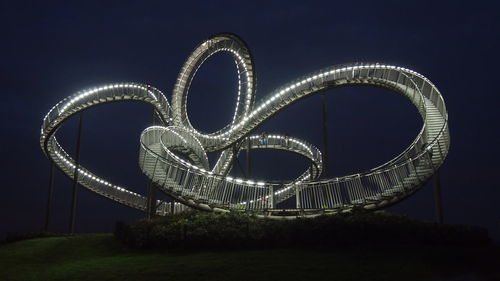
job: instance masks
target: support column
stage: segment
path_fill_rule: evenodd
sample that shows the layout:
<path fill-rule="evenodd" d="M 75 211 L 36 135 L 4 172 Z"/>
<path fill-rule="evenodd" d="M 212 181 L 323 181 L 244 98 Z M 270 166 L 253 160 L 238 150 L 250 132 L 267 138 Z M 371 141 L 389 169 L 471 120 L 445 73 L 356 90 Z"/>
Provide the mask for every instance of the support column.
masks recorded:
<path fill-rule="evenodd" d="M 83 117 L 83 112 L 80 112 L 79 117 L 79 121 L 77 139 L 76 147 L 75 166 L 73 177 L 72 200 L 71 209 L 70 224 L 70 228 L 69 230 L 71 234 L 73 234 L 75 229 L 75 220 L 76 210 L 77 196 L 78 178 L 79 172 L 78 174 L 79 164 L 80 153 L 81 137 Z"/>
<path fill-rule="evenodd" d="M 300 203 L 300 200 L 299 187 L 297 184 L 295 187 L 296 204 L 296 209 L 300 209 L 302 207 Z"/>
<path fill-rule="evenodd" d="M 272 185 L 270 185 L 269 188 L 269 198 L 268 202 L 269 202 L 268 208 L 273 209 L 275 209 L 275 202 L 274 193 L 274 189 Z"/>
<path fill-rule="evenodd" d="M 49 178 L 48 194 L 46 210 L 46 215 L 44 228 L 44 232 L 48 232 L 50 216 L 52 201 L 53 186 L 54 178 L 54 165 L 56 165 L 52 162 L 51 162 Z"/>
<path fill-rule="evenodd" d="M 436 218 L 438 223 L 440 224 L 444 223 L 443 212 L 442 199 L 440 183 L 440 179 L 439 170 L 437 170 L 434 175 L 433 177 L 434 193 L 435 200 Z"/>
<path fill-rule="evenodd" d="M 151 211 L 150 209 L 151 207 L 151 180 L 148 179 L 148 182 L 146 190 L 147 194 L 146 199 L 146 207 L 145 211 L 146 219 L 151 219 L 150 215 Z"/>
<path fill-rule="evenodd" d="M 150 219 L 154 218 L 156 216 L 157 206 L 156 192 L 156 188 L 152 182 L 150 182 L 148 186 L 148 191 L 147 210 L 147 218 Z"/>
<path fill-rule="evenodd" d="M 231 169 L 228 171 L 234 171 L 233 174 L 236 175 L 237 163 L 237 156 L 238 156 L 236 144 L 232 144 L 234 145 L 231 148 L 233 153 L 231 161 Z"/>
<path fill-rule="evenodd" d="M 156 215 L 157 208 L 156 199 L 156 187 L 153 183 L 151 179 L 148 178 L 147 194 L 146 207 L 146 217 L 147 219 L 151 219 L 155 217 Z M 156 124 L 156 109 L 153 107 L 151 119 L 152 126 Z"/>
<path fill-rule="evenodd" d="M 247 169 L 245 169 L 239 160 L 238 157 L 239 152 L 243 145 L 244 145 L 242 140 L 237 144 L 233 145 L 233 163 L 232 170 L 233 168 L 235 172 L 234 176 L 238 175 L 235 173 L 238 166 L 240 170 L 243 175 L 244 179 L 248 177 L 247 173 Z"/>
<path fill-rule="evenodd" d="M 329 165 L 328 160 L 328 134 L 327 113 L 327 98 L 325 93 L 321 94 L 322 100 L 322 118 L 323 140 L 323 177 L 328 177 L 328 169 Z"/>
<path fill-rule="evenodd" d="M 248 179 L 249 178 L 251 177 L 251 156 L 250 152 L 251 148 L 250 137 L 247 137 L 247 156 L 246 154 L 247 160 L 247 171 L 246 175 Z"/>

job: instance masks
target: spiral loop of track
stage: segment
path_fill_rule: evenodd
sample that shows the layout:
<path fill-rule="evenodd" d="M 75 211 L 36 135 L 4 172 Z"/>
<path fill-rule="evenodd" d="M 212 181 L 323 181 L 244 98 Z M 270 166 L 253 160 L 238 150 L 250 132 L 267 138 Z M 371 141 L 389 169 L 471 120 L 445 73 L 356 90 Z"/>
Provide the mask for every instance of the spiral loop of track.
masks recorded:
<path fill-rule="evenodd" d="M 443 99 L 438 89 L 426 78 L 420 74 L 405 68 L 377 63 L 356 63 L 332 66 L 298 78 L 273 91 L 259 101 L 255 101 L 255 73 L 251 54 L 243 40 L 235 35 L 223 33 L 210 37 L 195 49 L 182 67 L 172 94 L 172 105 L 169 104 L 164 94 L 154 87 L 138 83 L 114 83 L 81 91 L 62 100 L 49 111 L 43 120 L 40 142 L 43 151 L 68 177 L 73 178 L 77 168 L 78 181 L 81 185 L 101 195 L 128 206 L 142 210 L 146 209 L 146 197 L 116 185 L 76 164 L 73 158 L 58 143 L 55 134 L 64 121 L 78 112 L 99 104 L 120 101 L 137 101 L 149 103 L 154 107 L 161 124 L 145 129 L 140 138 L 139 166 L 144 173 L 162 191 L 174 198 L 183 205 L 159 201 L 157 213 L 162 214 L 183 209 L 182 205 L 209 211 L 245 210 L 272 216 L 314 216 L 319 214 L 345 212 L 357 207 L 369 209 L 376 209 L 400 201 L 422 187 L 443 163 L 449 149 L 448 117 Z M 415 105 L 423 121 L 423 125 L 412 143 L 399 155 L 380 166 L 367 171 L 345 176 L 319 180 L 323 168 L 321 151 L 304 140 L 278 134 L 252 135 L 253 131 L 266 120 L 296 101 L 324 90 L 344 86 L 371 85 L 386 88 L 405 97 Z M 208 133 L 196 131 L 189 120 L 186 108 L 189 86 L 197 71 L 208 58 L 217 52 L 229 52 L 234 59 L 238 74 L 238 89 L 234 115 L 229 124 L 219 131 Z M 296 153 L 309 159 L 312 163 L 300 176 L 289 182 L 268 182 L 264 180 L 231 178 L 228 174 L 234 159 L 239 152 L 248 149 L 277 149 Z M 210 169 L 206 152 L 220 151 L 220 158 Z M 294 207 L 277 212 L 276 204 L 295 198 Z"/>

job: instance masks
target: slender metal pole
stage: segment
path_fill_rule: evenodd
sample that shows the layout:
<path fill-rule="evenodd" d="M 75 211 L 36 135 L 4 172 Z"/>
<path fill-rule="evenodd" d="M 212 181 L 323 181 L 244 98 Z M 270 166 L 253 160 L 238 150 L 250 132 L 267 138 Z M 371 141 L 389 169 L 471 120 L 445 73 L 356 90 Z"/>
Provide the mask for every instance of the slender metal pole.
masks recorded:
<path fill-rule="evenodd" d="M 234 171 L 234 176 L 236 176 L 238 175 L 237 171 L 239 166 L 239 169 L 243 175 L 243 177 L 247 177 L 246 172 L 246 171 L 239 160 L 238 157 L 239 152 L 242 145 L 242 142 L 239 143 L 234 145 L 233 144 L 232 151 L 233 149 L 232 167 L 232 171 Z"/>
<path fill-rule="evenodd" d="M 298 209 L 302 208 L 301 204 L 300 203 L 300 197 L 299 188 L 297 184 L 295 187 L 296 204 L 296 209 Z"/>
<path fill-rule="evenodd" d="M 274 189 L 272 185 L 270 185 L 269 188 L 269 200 L 270 206 L 267 208 L 275 209 L 275 202 L 274 193 Z"/>
<path fill-rule="evenodd" d="M 150 217 L 151 211 L 151 182 L 152 181 L 148 180 L 147 189 L 146 207 L 145 214 L 146 212 L 146 217 L 147 219 L 151 219 L 151 215 Z"/>
<path fill-rule="evenodd" d="M 75 221 L 76 209 L 77 195 L 78 177 L 79 161 L 80 155 L 81 137 L 83 117 L 83 113 L 82 111 L 79 115 L 79 122 L 77 140 L 76 147 L 75 166 L 73 178 L 72 199 L 71 209 L 70 224 L 70 233 L 73 234 L 75 229 Z"/>
<path fill-rule="evenodd" d="M 244 178 L 248 178 L 248 175 L 247 177 L 246 172 L 241 163 L 238 158 L 237 160 L 236 158 L 237 165 L 240 169 L 240 170 L 242 173 Z"/>
<path fill-rule="evenodd" d="M 148 183 L 147 192 L 146 213 L 146 218 L 148 219 L 152 219 L 156 214 L 156 208 L 157 210 L 156 201 L 156 187 L 153 183 L 151 179 L 149 179 Z M 154 106 L 153 107 L 151 121 L 152 125 L 156 125 L 156 110 Z"/>
<path fill-rule="evenodd" d="M 150 183 L 149 188 L 149 209 L 148 218 L 151 219 L 155 217 L 156 215 L 157 206 L 156 193 L 156 188 L 153 183 Z"/>
<path fill-rule="evenodd" d="M 328 135 L 327 114 L 327 99 L 326 94 L 323 93 L 321 96 L 322 96 L 322 119 L 323 139 L 323 176 L 326 177 L 328 176 Z"/>
<path fill-rule="evenodd" d="M 434 175 L 433 178 L 434 191 L 435 203 L 436 214 L 437 222 L 440 224 L 444 223 L 443 213 L 442 198 L 441 192 L 440 179 L 439 170 L 437 170 Z"/>
<path fill-rule="evenodd" d="M 246 175 L 249 179 L 251 175 L 251 155 L 250 150 L 251 148 L 250 137 L 247 137 L 247 170 L 247 171 Z"/>
<path fill-rule="evenodd" d="M 50 214 L 52 202 L 53 185 L 54 179 L 54 164 L 55 163 L 51 162 L 50 169 L 49 179 L 48 194 L 46 210 L 46 216 L 45 221 L 44 232 L 48 232 L 49 222 L 50 218 Z"/>
<path fill-rule="evenodd" d="M 236 145 L 233 145 L 232 148 L 233 154 L 232 158 L 231 171 L 235 171 L 233 173 L 235 176 L 237 172 L 237 159 L 238 155 L 237 150 L 238 152 Z"/>

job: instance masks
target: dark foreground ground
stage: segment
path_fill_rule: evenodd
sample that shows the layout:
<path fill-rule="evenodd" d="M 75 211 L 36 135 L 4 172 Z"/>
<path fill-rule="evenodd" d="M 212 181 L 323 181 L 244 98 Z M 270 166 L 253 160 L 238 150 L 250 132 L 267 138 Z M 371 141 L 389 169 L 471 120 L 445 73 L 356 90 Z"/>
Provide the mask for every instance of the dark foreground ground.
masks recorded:
<path fill-rule="evenodd" d="M 293 248 L 289 249 L 214 251 L 215 250 L 144 250 L 126 248 L 110 234 L 97 234 L 60 237 L 39 238 L 0 245 L 0 280 L 145 280 L 234 280 L 400 280 L 500 280 L 500 250 L 495 246 L 467 248 L 451 247 L 422 247 L 400 246 L 396 248 L 370 249 L 359 248 L 339 250 Z"/>

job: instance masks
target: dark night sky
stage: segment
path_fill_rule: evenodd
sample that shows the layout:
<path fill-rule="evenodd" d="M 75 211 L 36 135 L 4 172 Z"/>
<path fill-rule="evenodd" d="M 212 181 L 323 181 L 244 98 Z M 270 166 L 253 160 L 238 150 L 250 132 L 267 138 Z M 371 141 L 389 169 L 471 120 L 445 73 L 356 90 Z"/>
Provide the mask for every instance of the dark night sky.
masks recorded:
<path fill-rule="evenodd" d="M 257 99 L 290 80 L 307 73 L 334 64 L 359 61 L 380 62 L 407 67 L 425 75 L 441 90 L 448 108 L 450 121 L 451 149 L 441 171 L 445 218 L 446 222 L 487 226 L 496 240 L 500 240 L 500 193 L 497 174 L 499 170 L 498 89 L 494 84 L 498 75 L 499 26 L 495 1 L 474 1 L 458 5 L 456 1 L 288 1 L 261 4 L 255 1 L 201 2 L 178 1 L 174 6 L 166 1 L 126 4 L 121 1 L 76 5 L 69 4 L 49 5 L 45 2 L 12 4 L 2 1 L 0 5 L 0 84 L 2 195 L 0 199 L 0 239 L 7 232 L 40 230 L 43 225 L 50 163 L 39 148 L 39 134 L 42 117 L 56 102 L 79 90 L 108 82 L 129 81 L 150 83 L 164 92 L 168 98 L 181 65 L 195 46 L 210 35 L 224 31 L 236 33 L 247 42 L 254 56 L 258 81 Z M 339 175 L 366 170 L 389 160 L 408 146 L 420 129 L 421 120 L 410 102 L 386 90 L 365 87 L 328 90 L 328 114 L 330 142 L 330 175 Z M 147 105 L 136 103 L 115 103 L 92 108 L 85 114 L 82 149 L 82 164 L 113 182 L 144 194 L 147 182 L 137 166 L 139 134 L 150 123 L 151 109 Z M 206 130 L 219 129 L 230 120 L 235 100 L 235 68 L 228 55 L 220 54 L 209 59 L 193 82 L 188 107 L 190 118 L 196 128 Z M 321 105 L 319 96 L 314 96 L 293 105 L 265 123 L 261 130 L 297 136 L 321 147 Z M 82 189 L 78 193 L 77 232 L 110 232 L 116 220 L 133 221 L 144 215 Z M 292 179 L 307 167 L 305 160 L 283 152 L 259 151 L 254 154 L 254 175 L 259 178 Z M 413 196 L 388 209 L 416 218 L 434 220 L 433 186 L 429 184 Z M 69 219 L 71 181 L 57 172 L 51 231 L 66 231 Z M 58 136 L 69 152 L 74 152 L 76 121 L 70 119 L 59 131 Z"/>

